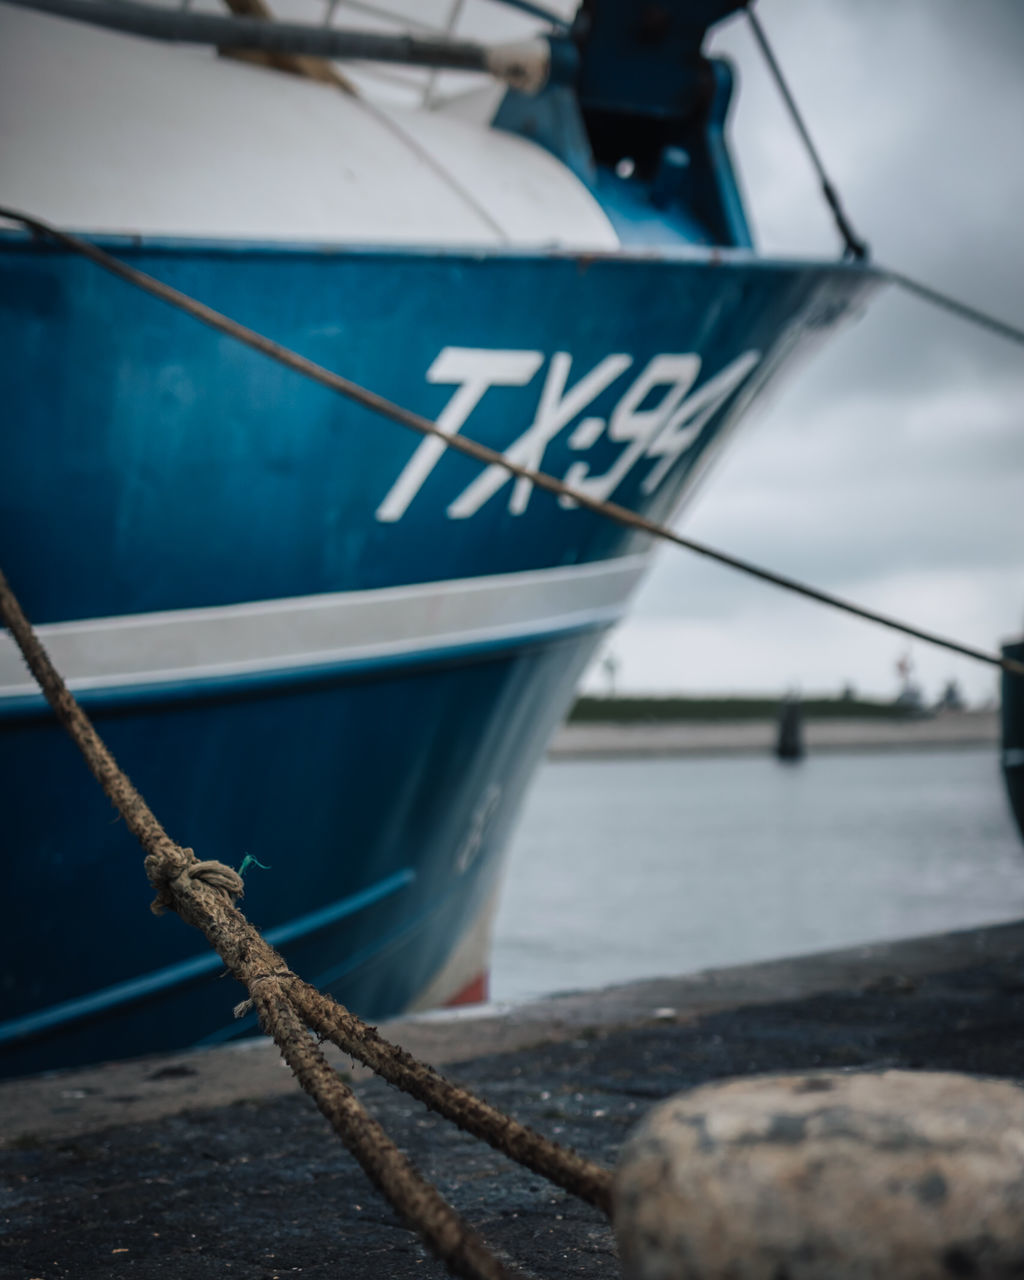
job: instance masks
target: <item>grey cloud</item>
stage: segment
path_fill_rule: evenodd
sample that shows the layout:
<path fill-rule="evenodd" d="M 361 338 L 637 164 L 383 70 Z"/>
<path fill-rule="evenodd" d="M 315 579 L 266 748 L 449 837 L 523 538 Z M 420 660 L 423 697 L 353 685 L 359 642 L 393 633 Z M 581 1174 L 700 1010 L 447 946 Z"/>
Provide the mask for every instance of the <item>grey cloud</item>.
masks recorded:
<path fill-rule="evenodd" d="M 925 582 L 945 573 L 951 582 L 947 631 L 957 631 L 956 581 L 975 581 L 995 595 L 985 616 L 1017 616 L 1024 601 L 1024 351 L 890 291 L 876 299 L 863 321 L 840 335 L 777 393 L 755 422 L 742 428 L 681 527 L 697 537 L 838 591 L 869 596 L 899 575 Z M 761 0 L 758 10 L 858 228 L 872 243 L 877 259 L 1024 325 L 1024 162 L 1020 138 L 1024 112 L 1024 7 L 1013 0 L 903 0 L 897 5 L 875 0 Z M 834 255 L 838 244 L 805 159 L 740 17 L 723 30 L 715 44 L 739 65 L 741 87 L 733 134 L 760 244 L 769 254 Z M 769 590 L 681 554 L 665 553 L 636 607 L 641 618 L 738 619 L 752 604 L 771 609 Z M 857 676 L 854 646 L 848 673 Z"/>

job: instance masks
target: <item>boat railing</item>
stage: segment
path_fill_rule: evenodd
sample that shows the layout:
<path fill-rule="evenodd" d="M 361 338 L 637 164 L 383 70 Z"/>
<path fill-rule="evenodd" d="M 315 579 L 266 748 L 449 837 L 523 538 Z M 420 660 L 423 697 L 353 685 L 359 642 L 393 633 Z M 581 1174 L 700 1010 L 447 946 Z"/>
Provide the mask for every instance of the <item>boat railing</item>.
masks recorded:
<path fill-rule="evenodd" d="M 451 40 L 465 35 L 495 41 L 512 41 L 531 37 L 545 26 L 540 13 L 531 13 L 505 0 L 437 0 L 432 4 L 395 0 L 382 5 L 369 0 L 317 0 L 321 15 L 311 21 L 324 28 L 378 31 L 382 33 Z M 431 108 L 453 96 L 472 91 L 490 82 L 484 73 L 405 66 L 353 59 L 334 59 L 337 69 L 359 92 L 401 105 Z M 177 0 L 178 12 L 220 14 L 225 12 L 254 15 L 252 5 L 237 6 L 230 0 Z M 273 20 L 311 22 L 309 6 L 290 0 L 274 0 L 269 4 L 259 4 Z M 562 4 L 565 14 L 554 12 L 553 18 L 568 20 L 572 6 Z M 132 0 L 159 8 L 168 7 L 159 0 Z"/>

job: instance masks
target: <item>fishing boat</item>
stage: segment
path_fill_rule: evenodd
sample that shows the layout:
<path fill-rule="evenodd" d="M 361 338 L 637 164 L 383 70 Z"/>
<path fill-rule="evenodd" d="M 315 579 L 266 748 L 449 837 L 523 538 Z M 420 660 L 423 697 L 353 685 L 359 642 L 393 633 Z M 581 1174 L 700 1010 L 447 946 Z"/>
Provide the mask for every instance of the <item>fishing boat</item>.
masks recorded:
<path fill-rule="evenodd" d="M 489 935 L 505 847 L 527 784 L 597 645 L 622 614 L 649 561 L 651 540 L 513 475 L 416 436 L 197 322 L 12 220 L 0 230 L 0 396 L 7 424 L 0 447 L 0 544 L 3 568 L 71 687 L 171 835 L 204 856 L 247 867 L 246 912 L 299 973 L 367 1018 L 485 997 Z M 339 61 L 310 55 L 325 33 L 348 32 L 365 6 L 329 5 L 319 27 L 204 12 L 83 0 L 0 3 L 0 203 L 68 230 L 301 354 L 519 463 L 660 521 L 675 516 L 747 408 L 788 363 L 861 306 L 876 282 L 858 261 L 769 260 L 754 250 L 724 133 L 733 85 L 728 65 L 701 53 L 707 30 L 741 6 L 728 0 L 670 3 L 642 13 L 623 0 L 590 0 L 570 24 L 518 3 L 514 30 L 472 63 L 449 31 L 433 38 L 428 69 L 410 73 L 381 24 Z M 7 634 L 0 635 L 0 774 L 5 880 L 0 1069 L 9 1075 L 228 1040 L 255 1031 L 200 937 L 174 918 L 154 920 L 138 849 L 54 720 Z M 283 52 L 253 46 L 255 25 L 302 34 Z"/>

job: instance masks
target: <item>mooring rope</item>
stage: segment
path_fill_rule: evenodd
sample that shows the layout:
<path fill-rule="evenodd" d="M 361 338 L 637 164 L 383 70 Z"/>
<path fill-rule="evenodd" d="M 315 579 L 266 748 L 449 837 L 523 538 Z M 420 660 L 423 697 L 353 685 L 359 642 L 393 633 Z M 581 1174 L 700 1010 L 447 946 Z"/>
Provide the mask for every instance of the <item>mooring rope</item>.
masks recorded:
<path fill-rule="evenodd" d="M 310 1028 L 362 1062 L 390 1082 L 458 1126 L 549 1181 L 611 1216 L 611 1176 L 606 1169 L 551 1141 L 468 1091 L 454 1086 L 431 1067 L 380 1036 L 376 1029 L 361 1022 L 346 1008 L 308 984 L 298 983 L 292 994 Z"/>
<path fill-rule="evenodd" d="M 755 38 L 820 182 L 823 196 L 831 211 L 838 231 L 843 241 L 846 255 L 859 260 L 868 258 L 867 243 L 854 232 L 834 184 L 830 179 L 804 119 L 764 29 L 752 7 L 747 7 L 745 12 Z M 1024 345 L 1024 330 L 895 269 L 875 265 L 874 270 L 882 279 L 932 305 L 1012 342 Z"/>
<path fill-rule="evenodd" d="M 611 1216 L 610 1172 L 531 1130 L 450 1081 L 385 1038 L 332 999 L 301 981 L 235 905 L 244 888 L 240 874 L 221 862 L 198 860 L 193 851 L 174 842 L 117 762 L 60 676 L 0 569 L 0 615 L 59 720 L 78 747 L 95 777 L 145 851 L 145 871 L 157 895 L 152 908 L 158 915 L 169 908 L 204 934 L 234 977 L 247 989 L 264 1031 L 272 1037 L 297 1078 L 376 1187 L 453 1273 L 469 1280 L 507 1280 L 517 1274 L 498 1261 L 475 1232 L 399 1150 L 328 1063 L 306 1028 L 331 1041 L 466 1131 Z"/>
<path fill-rule="evenodd" d="M 441 440 L 445 446 L 487 465 L 495 465 L 549 493 L 572 500 L 575 504 L 619 524 L 660 539 L 775 586 L 900 633 L 1024 677 L 1024 664 L 912 625 L 689 538 L 618 503 L 600 500 L 546 473 L 516 463 L 497 451 L 461 434 L 449 435 L 428 419 L 328 369 L 105 252 L 97 246 L 24 213 L 0 205 L 0 218 L 20 223 L 37 235 L 54 240 L 127 282 L 181 310 L 210 327 L 258 351 L 286 367 L 415 432 Z"/>

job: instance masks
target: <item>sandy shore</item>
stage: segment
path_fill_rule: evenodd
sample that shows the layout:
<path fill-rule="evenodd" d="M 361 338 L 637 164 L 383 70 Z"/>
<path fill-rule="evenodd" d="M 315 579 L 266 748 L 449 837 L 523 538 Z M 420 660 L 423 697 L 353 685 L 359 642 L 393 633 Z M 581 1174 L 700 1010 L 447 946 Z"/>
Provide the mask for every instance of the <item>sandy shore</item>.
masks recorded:
<path fill-rule="evenodd" d="M 549 749 L 549 757 L 556 759 L 734 754 L 763 754 L 773 750 L 777 728 L 772 721 L 652 722 L 627 723 L 581 723 L 564 725 L 557 733 Z M 935 749 L 999 745 L 999 716 L 997 711 L 968 711 L 943 714 L 923 720 L 823 719 L 805 721 L 805 741 L 808 752 L 866 750 Z"/>

